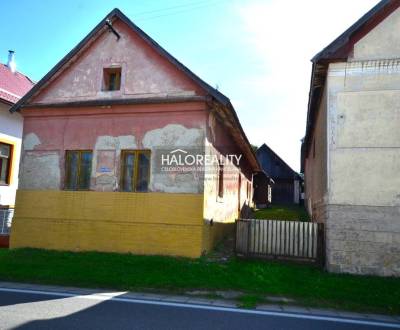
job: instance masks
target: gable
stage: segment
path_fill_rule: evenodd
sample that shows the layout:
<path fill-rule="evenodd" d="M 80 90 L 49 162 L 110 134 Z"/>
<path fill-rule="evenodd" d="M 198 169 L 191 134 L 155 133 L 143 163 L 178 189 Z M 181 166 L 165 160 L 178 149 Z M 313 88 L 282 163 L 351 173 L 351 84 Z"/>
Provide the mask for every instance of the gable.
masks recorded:
<path fill-rule="evenodd" d="M 283 179 L 294 179 L 297 173 L 292 170 L 275 152 L 265 145 L 263 145 L 257 150 L 256 155 L 259 162 L 263 171 L 267 173 L 274 179 L 280 178 Z"/>
<path fill-rule="evenodd" d="M 400 57 L 400 8 L 398 8 L 354 45 L 354 59 L 359 60 L 391 59 Z"/>
<path fill-rule="evenodd" d="M 116 98 L 121 99 L 129 99 L 133 98 L 200 95 L 204 95 L 203 90 L 191 79 L 148 45 L 143 39 L 124 22 L 117 17 L 113 23 L 113 27 L 118 34 L 120 38 L 106 29 L 102 31 L 101 35 L 83 51 L 72 58 L 60 69 L 62 73 L 31 99 L 28 103 L 56 103 Z M 119 91 L 102 91 L 103 69 L 109 67 L 121 67 L 121 86 Z"/>

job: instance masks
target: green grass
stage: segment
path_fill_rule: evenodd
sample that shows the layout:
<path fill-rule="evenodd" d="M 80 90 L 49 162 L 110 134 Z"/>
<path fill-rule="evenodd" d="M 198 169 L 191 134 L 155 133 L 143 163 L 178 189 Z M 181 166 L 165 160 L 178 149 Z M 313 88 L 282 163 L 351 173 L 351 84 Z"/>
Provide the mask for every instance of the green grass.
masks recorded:
<path fill-rule="evenodd" d="M 208 262 L 206 258 L 191 259 L 155 256 L 139 256 L 108 253 L 84 252 L 77 253 L 48 251 L 32 249 L 21 249 L 13 250 L 1 249 L 0 254 L 0 280 L 84 287 L 129 290 L 183 292 L 187 290 L 234 290 L 243 292 L 247 297 L 242 298 L 242 306 L 251 306 L 267 295 L 283 296 L 295 299 L 297 303 L 311 306 L 330 307 L 361 311 L 400 314 L 400 279 L 330 274 L 309 265 L 286 264 L 253 260 L 242 260 L 233 258 L 224 263 Z"/>
<path fill-rule="evenodd" d="M 254 308 L 259 304 L 263 302 L 264 302 L 264 300 L 260 295 L 252 294 L 247 294 L 243 295 L 238 298 L 239 302 L 238 306 L 242 308 L 246 308 L 251 309 L 249 308 Z"/>
<path fill-rule="evenodd" d="M 257 219 L 286 220 L 290 220 L 309 221 L 309 217 L 304 207 L 295 205 L 271 205 L 269 208 L 265 209 L 256 210 L 254 213 L 254 217 Z"/>

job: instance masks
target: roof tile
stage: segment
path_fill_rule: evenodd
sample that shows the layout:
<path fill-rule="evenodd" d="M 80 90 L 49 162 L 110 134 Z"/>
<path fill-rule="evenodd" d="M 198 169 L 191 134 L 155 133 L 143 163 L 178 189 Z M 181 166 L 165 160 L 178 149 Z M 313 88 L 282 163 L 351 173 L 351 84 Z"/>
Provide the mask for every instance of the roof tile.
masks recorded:
<path fill-rule="evenodd" d="M 13 72 L 5 65 L 0 63 L 0 99 L 4 100 L 11 103 L 15 103 L 32 88 L 34 84 L 32 80 L 27 77 L 19 72 Z"/>

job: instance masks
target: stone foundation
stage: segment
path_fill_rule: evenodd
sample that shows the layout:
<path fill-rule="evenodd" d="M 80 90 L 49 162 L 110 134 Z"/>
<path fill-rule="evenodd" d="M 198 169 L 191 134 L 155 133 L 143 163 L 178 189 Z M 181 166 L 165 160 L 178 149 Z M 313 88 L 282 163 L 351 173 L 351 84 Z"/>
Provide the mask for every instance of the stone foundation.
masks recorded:
<path fill-rule="evenodd" d="M 358 206 L 336 205 L 327 205 L 326 234 L 326 261 L 327 269 L 331 272 L 386 276 L 400 276 L 400 207 Z"/>

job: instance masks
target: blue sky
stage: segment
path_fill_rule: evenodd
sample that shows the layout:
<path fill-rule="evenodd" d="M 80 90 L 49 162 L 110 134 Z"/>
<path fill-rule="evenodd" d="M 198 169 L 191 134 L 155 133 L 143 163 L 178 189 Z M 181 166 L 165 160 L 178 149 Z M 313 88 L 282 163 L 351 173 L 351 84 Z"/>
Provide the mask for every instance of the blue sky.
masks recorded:
<path fill-rule="evenodd" d="M 118 7 L 140 27 L 174 56 L 211 85 L 218 86 L 219 90 L 229 97 L 234 105 L 250 142 L 259 146 L 265 142 L 295 169 L 299 171 L 300 141 L 304 134 L 307 106 L 309 81 L 311 72 L 310 58 L 329 43 L 379 1 L 375 0 L 285 0 L 153 0 L 143 1 L 129 0 L 125 1 L 81 0 L 57 1 L 45 0 L 37 1 L 20 0 L 2 2 L 2 32 L 0 36 L 0 61 L 6 63 L 8 49 L 16 50 L 17 69 L 37 81 L 45 74 L 68 52 L 113 8 Z"/>

